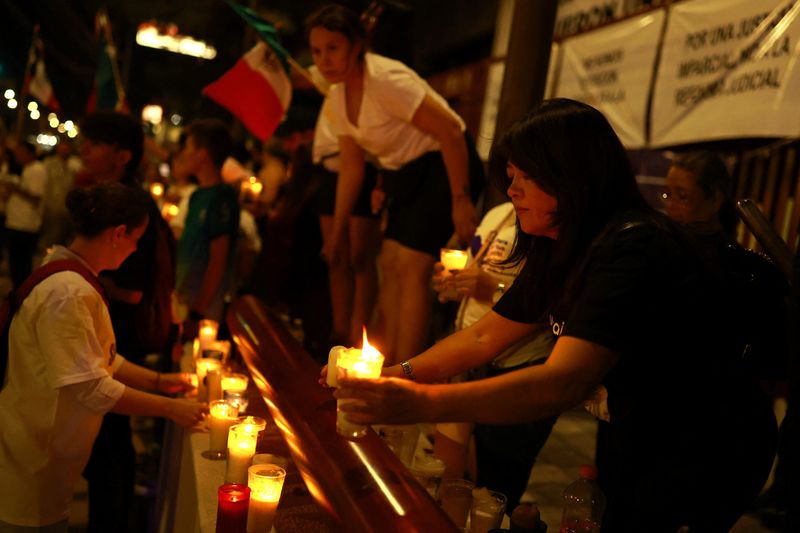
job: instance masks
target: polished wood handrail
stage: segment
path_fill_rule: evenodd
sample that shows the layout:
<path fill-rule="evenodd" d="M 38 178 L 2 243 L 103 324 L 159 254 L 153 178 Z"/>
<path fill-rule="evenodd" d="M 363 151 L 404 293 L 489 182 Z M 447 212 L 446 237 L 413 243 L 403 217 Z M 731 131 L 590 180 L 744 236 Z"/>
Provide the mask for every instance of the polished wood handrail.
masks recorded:
<path fill-rule="evenodd" d="M 252 296 L 244 296 L 233 302 L 227 315 L 227 323 L 233 338 L 276 424 L 281 431 L 295 463 L 315 501 L 331 515 L 343 530 L 358 532 L 438 532 L 459 531 L 456 527 L 398 459 L 371 429 L 365 438 L 350 441 L 336 433 L 336 406 L 331 390 L 318 385 L 319 366 L 262 303 Z"/>

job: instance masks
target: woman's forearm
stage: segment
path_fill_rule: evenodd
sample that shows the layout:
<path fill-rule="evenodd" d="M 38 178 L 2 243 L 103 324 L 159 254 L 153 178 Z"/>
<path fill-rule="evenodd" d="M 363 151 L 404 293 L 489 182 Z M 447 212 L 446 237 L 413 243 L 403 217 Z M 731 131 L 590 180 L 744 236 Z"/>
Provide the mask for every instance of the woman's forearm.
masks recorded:
<path fill-rule="evenodd" d="M 127 360 L 125 360 L 120 367 L 114 374 L 114 378 L 129 387 L 133 387 L 137 389 L 152 390 L 157 390 L 159 373 L 155 371 L 135 364 Z"/>
<path fill-rule="evenodd" d="M 491 310 L 473 325 L 457 332 L 436 343 L 432 347 L 408 361 L 417 380 L 429 383 L 443 380 L 487 363 L 515 342 L 532 332 L 538 326 L 533 324 L 525 324 L 509 321 Z M 404 374 L 398 364 L 386 370 L 383 375 L 403 378 Z"/>

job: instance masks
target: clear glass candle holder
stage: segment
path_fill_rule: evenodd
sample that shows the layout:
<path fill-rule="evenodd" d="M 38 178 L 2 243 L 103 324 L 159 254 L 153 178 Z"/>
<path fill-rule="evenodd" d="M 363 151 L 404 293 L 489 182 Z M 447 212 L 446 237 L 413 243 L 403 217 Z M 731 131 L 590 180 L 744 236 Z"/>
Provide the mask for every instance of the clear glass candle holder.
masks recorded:
<path fill-rule="evenodd" d="M 272 528 L 286 475 L 285 469 L 275 464 L 260 464 L 251 466 L 248 470 L 248 483 L 251 493 L 247 524 L 246 533 L 262 533 L 269 532 Z"/>
<path fill-rule="evenodd" d="M 249 402 L 249 398 L 246 391 L 238 390 L 227 390 L 223 392 L 223 399 L 231 405 L 237 407 L 239 414 L 246 412 Z"/>
<path fill-rule="evenodd" d="M 337 381 L 346 378 L 367 379 L 380 377 L 384 357 L 376 350 L 372 353 L 365 354 L 363 350 L 348 350 L 341 353 L 337 359 Z M 348 400 L 338 399 L 337 404 L 337 432 L 341 435 L 348 438 L 361 438 L 367 435 L 368 426 L 351 422 L 347 420 L 341 407 L 354 400 Z"/>

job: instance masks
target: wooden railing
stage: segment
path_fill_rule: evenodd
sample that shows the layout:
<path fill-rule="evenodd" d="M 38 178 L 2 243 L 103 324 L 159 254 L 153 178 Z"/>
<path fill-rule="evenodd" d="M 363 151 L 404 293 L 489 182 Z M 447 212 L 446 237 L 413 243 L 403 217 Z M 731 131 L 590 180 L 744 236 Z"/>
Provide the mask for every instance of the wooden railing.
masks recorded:
<path fill-rule="evenodd" d="M 254 297 L 246 296 L 234 301 L 227 315 L 228 327 L 250 373 L 285 440 L 294 461 L 314 499 L 344 531 L 363 532 L 454 532 L 458 530 L 428 494 L 416 481 L 400 461 L 371 430 L 365 438 L 350 441 L 336 433 L 336 405 L 331 390 L 318 385 L 319 367 L 278 320 Z"/>

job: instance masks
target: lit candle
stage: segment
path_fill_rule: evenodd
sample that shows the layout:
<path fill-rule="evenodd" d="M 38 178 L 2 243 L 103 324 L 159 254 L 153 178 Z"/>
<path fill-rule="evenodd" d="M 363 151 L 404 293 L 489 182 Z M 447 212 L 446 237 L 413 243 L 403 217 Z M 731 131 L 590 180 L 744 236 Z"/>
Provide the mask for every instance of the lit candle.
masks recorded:
<path fill-rule="evenodd" d="M 262 182 L 256 181 L 250 183 L 250 194 L 253 201 L 257 201 L 263 189 Z"/>
<path fill-rule="evenodd" d="M 220 369 L 209 369 L 206 375 L 207 395 L 209 401 L 222 400 L 222 391 L 221 384 L 222 374 Z"/>
<path fill-rule="evenodd" d="M 164 186 L 158 182 L 153 182 L 150 187 L 150 192 L 154 200 L 158 201 L 163 197 L 164 193 Z"/>
<path fill-rule="evenodd" d="M 226 453 L 229 428 L 238 423 L 238 412 L 236 408 L 228 404 L 223 400 L 218 400 L 210 403 L 208 420 L 209 436 L 209 450 L 206 456 L 210 458 L 220 458 L 224 457 Z"/>
<path fill-rule="evenodd" d="M 196 372 L 198 384 L 197 389 L 197 394 L 199 402 L 205 402 L 209 401 L 206 379 L 208 372 L 213 370 L 220 371 L 222 370 L 222 364 L 219 360 L 211 358 L 202 358 L 197 360 L 196 365 Z"/>
<path fill-rule="evenodd" d="M 243 431 L 256 434 L 256 435 L 265 430 L 266 426 L 266 420 L 262 418 L 253 416 L 240 416 L 238 424 L 241 426 Z"/>
<path fill-rule="evenodd" d="M 328 369 L 327 373 L 326 382 L 329 387 L 337 387 L 337 360 L 340 353 L 347 349 L 343 346 L 334 346 L 329 352 L 329 356 L 327 368 Z"/>
<path fill-rule="evenodd" d="M 219 325 L 216 321 L 208 319 L 199 320 L 198 331 L 198 337 L 200 344 L 200 349 L 201 351 L 207 348 L 212 348 L 212 344 L 216 341 Z"/>
<path fill-rule="evenodd" d="M 227 483 L 219 487 L 218 492 L 218 504 L 216 528 L 216 533 L 240 533 L 246 529 L 248 514 L 248 506 L 250 498 L 251 489 L 244 484 Z"/>
<path fill-rule="evenodd" d="M 337 359 L 338 380 L 344 377 L 362 379 L 368 379 L 380 377 L 384 359 L 383 355 L 375 348 L 368 343 L 366 331 L 364 328 L 362 348 L 346 350 L 340 353 Z M 337 400 L 337 431 L 340 435 L 352 438 L 364 437 L 367 433 L 368 426 L 350 422 L 345 419 L 341 406 L 352 400 Z"/>
<path fill-rule="evenodd" d="M 272 464 L 252 465 L 248 470 L 248 485 L 251 490 L 251 496 L 246 529 L 247 533 L 266 533 L 271 530 L 275 516 L 286 474 L 285 470 L 279 466 Z"/>
<path fill-rule="evenodd" d="M 179 207 L 174 204 L 169 202 L 165 202 L 162 207 L 161 212 L 163 218 L 168 222 L 175 218 L 179 212 Z"/>
<path fill-rule="evenodd" d="M 440 260 L 447 271 L 461 270 L 466 266 L 468 258 L 468 254 L 466 251 L 442 248 L 441 251 Z"/>
<path fill-rule="evenodd" d="M 235 390 L 243 391 L 247 389 L 249 380 L 248 375 L 236 373 L 225 373 L 222 377 L 222 391 Z"/>
<path fill-rule="evenodd" d="M 246 180 L 242 181 L 240 195 L 242 201 L 249 202 L 257 201 L 263 189 L 263 185 L 255 176 L 251 176 Z"/>
<path fill-rule="evenodd" d="M 227 482 L 242 483 L 247 483 L 248 469 L 251 466 L 253 457 L 255 453 L 257 437 L 257 432 L 248 431 L 240 423 L 229 427 L 227 466 L 225 480 Z"/>

